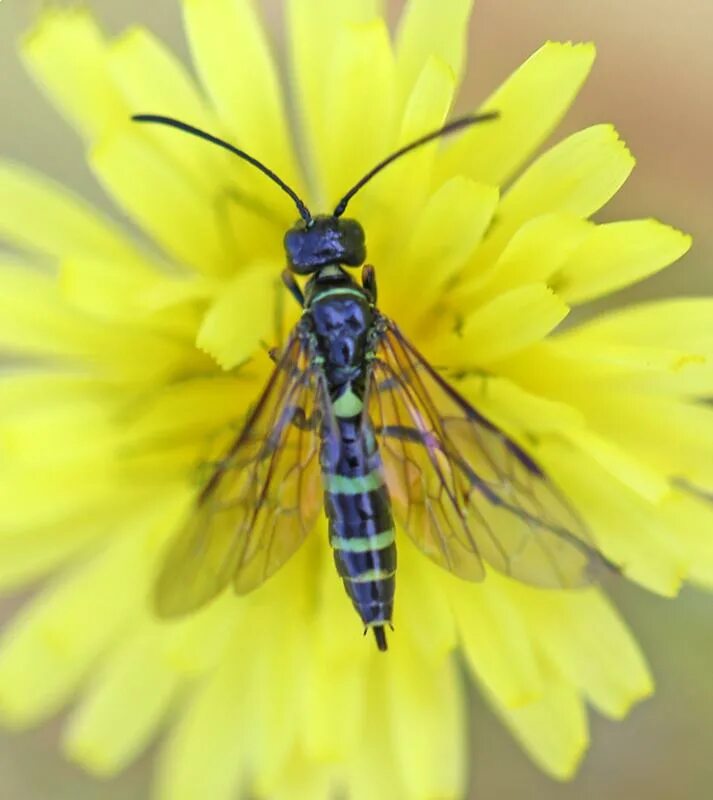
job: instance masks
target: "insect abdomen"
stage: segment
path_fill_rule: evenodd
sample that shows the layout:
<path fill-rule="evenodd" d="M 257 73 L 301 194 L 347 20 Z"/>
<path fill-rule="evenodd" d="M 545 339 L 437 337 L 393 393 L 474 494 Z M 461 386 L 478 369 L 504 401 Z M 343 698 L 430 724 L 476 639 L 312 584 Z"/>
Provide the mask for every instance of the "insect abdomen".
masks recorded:
<path fill-rule="evenodd" d="M 335 563 L 346 590 L 365 626 L 373 629 L 379 649 L 386 649 L 384 626 L 391 624 L 395 586 L 396 552 L 394 540 L 394 527 L 388 491 L 384 483 L 380 459 L 372 437 L 361 430 L 361 415 L 338 420 L 340 439 L 339 456 L 324 474 L 326 512 L 329 520 L 330 543 L 333 548 Z"/>

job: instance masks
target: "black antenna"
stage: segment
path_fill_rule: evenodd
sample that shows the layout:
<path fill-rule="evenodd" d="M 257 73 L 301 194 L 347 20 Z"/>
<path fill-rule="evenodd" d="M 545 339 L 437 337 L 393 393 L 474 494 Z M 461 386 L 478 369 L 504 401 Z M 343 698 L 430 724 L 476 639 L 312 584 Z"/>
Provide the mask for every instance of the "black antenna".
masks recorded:
<path fill-rule="evenodd" d="M 351 188 L 338 203 L 334 211 L 334 216 L 338 217 L 342 215 L 353 196 L 359 191 L 374 177 L 386 167 L 405 154 L 433 140 L 478 123 L 494 119 L 499 116 L 499 112 L 486 112 L 484 113 L 471 115 L 456 119 L 437 130 L 423 136 L 398 150 L 379 163 Z"/>
<path fill-rule="evenodd" d="M 254 166 L 275 183 L 293 200 L 302 219 L 308 224 L 312 222 L 312 216 L 309 210 L 293 189 L 286 184 L 282 179 L 258 160 L 231 144 L 211 134 L 178 120 L 166 116 L 142 114 L 132 116 L 133 121 L 141 123 L 149 123 L 163 125 L 174 128 L 209 142 L 229 151 Z"/>

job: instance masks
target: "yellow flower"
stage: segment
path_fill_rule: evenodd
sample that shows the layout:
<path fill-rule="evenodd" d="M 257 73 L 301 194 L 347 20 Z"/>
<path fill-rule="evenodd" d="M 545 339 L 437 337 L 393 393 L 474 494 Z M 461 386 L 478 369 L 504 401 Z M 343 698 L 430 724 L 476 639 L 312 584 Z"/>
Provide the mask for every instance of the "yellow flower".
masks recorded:
<path fill-rule="evenodd" d="M 266 163 L 322 210 L 383 156 L 448 119 L 463 70 L 470 0 L 442 4 L 410 0 L 393 43 L 376 0 L 288 0 L 289 76 L 303 158 L 298 158 L 285 92 L 253 3 L 248 0 L 183 0 L 186 27 L 201 89 L 174 56 L 142 28 L 108 41 L 85 10 L 47 11 L 22 48 L 31 72 L 86 140 L 91 169 L 141 235 L 128 233 L 70 193 L 19 165 L 0 163 L 0 235 L 16 249 L 0 265 L 0 343 L 15 359 L 0 383 L 0 585 L 7 590 L 53 576 L 8 627 L 0 651 L 0 715 L 9 726 L 33 725 L 72 703 L 63 743 L 68 756 L 99 776 L 115 774 L 165 731 L 156 795 L 164 800 L 229 799 L 243 787 L 277 798 L 326 798 L 338 786 L 355 798 L 461 798 L 467 771 L 463 678 L 473 681 L 537 763 L 558 779 L 571 776 L 588 742 L 586 704 L 617 718 L 653 689 L 647 666 L 625 626 L 600 590 L 544 592 L 493 573 L 481 585 L 461 582 L 435 567 L 401 537 L 395 629 L 387 656 L 364 639 L 334 570 L 324 531 L 318 531 L 278 575 L 247 597 L 224 596 L 200 612 L 171 625 L 154 618 L 147 599 L 165 546 L 196 495 L 195 466 L 214 437 L 231 430 L 257 396 L 271 365 L 262 343 L 273 343 L 277 278 L 283 266 L 282 235 L 295 217 L 288 200 L 251 167 L 200 141 L 129 121 L 139 111 L 172 115 L 229 139 Z M 713 486 L 713 412 L 697 400 L 713 393 L 712 300 L 684 298 L 623 310 L 553 336 L 570 309 L 644 278 L 679 258 L 690 247 L 687 236 L 650 219 L 596 225 L 590 219 L 625 182 L 634 160 L 611 126 L 600 124 L 567 138 L 526 165 L 570 105 L 594 62 L 593 46 L 548 43 L 483 104 L 502 116 L 438 146 L 427 146 L 392 167 L 355 198 L 350 213 L 363 223 L 380 284 L 380 306 L 436 364 L 449 368 L 468 400 L 528 446 L 586 519 L 601 550 L 633 581 L 669 596 L 687 579 L 713 586 L 712 507 L 683 485 Z"/>

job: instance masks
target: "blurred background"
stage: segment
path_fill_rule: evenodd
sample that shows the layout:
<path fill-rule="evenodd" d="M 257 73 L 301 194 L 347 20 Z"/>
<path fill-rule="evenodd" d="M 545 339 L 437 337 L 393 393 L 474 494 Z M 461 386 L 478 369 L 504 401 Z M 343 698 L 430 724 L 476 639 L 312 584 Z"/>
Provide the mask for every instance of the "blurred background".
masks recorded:
<path fill-rule="evenodd" d="M 713 81 L 713 2 L 709 0 L 536 0 L 477 0 L 471 30 L 469 73 L 459 105 L 465 109 L 473 106 L 546 40 L 594 40 L 600 53 L 593 74 L 556 138 L 594 122 L 614 122 L 639 161 L 633 177 L 600 217 L 604 219 L 656 216 L 693 234 L 694 250 L 674 267 L 642 285 L 619 294 L 609 305 L 665 295 L 713 293 L 713 105 L 710 98 Z M 655 697 L 637 708 L 624 723 L 613 723 L 591 715 L 591 749 L 575 782 L 556 784 L 535 770 L 479 699 L 474 697 L 472 800 L 508 800 L 517 798 L 590 799 L 702 800 L 713 795 L 713 597 L 688 588 L 676 601 L 668 601 L 620 584 L 612 595 L 649 657 L 658 687 Z M 79 140 L 47 104 L 20 66 L 15 44 L 43 4 L 41 0 L 0 0 L 0 154 L 32 164 L 112 212 L 85 165 Z M 0 798 L 16 800 L 148 800 L 150 778 L 150 755 L 115 781 L 101 785 L 64 762 L 58 752 L 59 722 L 19 736 L 0 733 Z M 177 0 L 85 0 L 112 33 L 134 24 L 145 24 L 187 57 Z M 259 0 L 274 29 L 276 48 L 281 49 L 280 0 Z M 395 19 L 402 2 L 392 0 L 390 10 Z M 0 605 L 4 617 L 12 610 L 10 600 Z"/>

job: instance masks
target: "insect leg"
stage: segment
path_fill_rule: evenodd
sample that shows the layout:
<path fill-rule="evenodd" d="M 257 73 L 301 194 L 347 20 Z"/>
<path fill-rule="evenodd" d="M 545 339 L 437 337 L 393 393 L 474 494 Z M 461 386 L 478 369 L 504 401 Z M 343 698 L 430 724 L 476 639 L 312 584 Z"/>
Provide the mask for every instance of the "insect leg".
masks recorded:
<path fill-rule="evenodd" d="M 321 414 L 319 409 L 315 409 L 312 413 L 309 418 L 306 417 L 304 408 L 300 407 L 294 407 L 293 409 L 291 423 L 301 430 L 306 431 L 315 431 L 321 420 Z"/>
<path fill-rule="evenodd" d="M 372 303 L 376 304 L 377 300 L 377 288 L 375 272 L 375 268 L 371 265 L 364 265 L 362 272 L 362 285 L 369 296 Z"/>
<path fill-rule="evenodd" d="M 301 307 L 304 307 L 304 295 L 297 281 L 289 270 L 284 270 L 281 275 L 283 284 L 293 296 Z"/>

